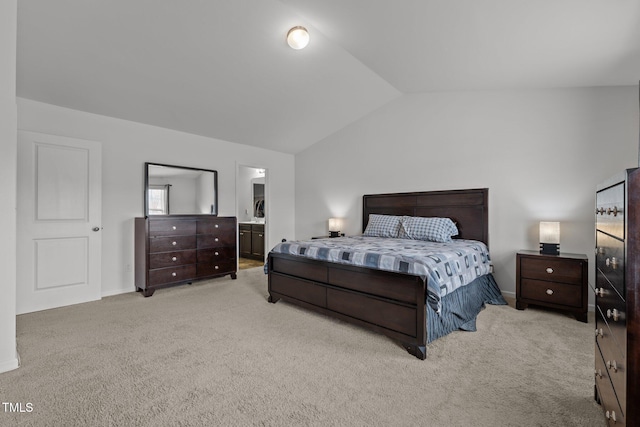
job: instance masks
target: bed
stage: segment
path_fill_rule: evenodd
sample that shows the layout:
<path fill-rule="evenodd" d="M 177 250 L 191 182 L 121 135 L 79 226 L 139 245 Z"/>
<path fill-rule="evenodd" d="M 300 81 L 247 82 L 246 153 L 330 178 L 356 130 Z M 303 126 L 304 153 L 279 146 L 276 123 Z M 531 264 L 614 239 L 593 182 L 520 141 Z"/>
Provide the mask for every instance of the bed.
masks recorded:
<path fill-rule="evenodd" d="M 430 342 L 457 329 L 475 331 L 475 318 L 486 304 L 506 304 L 489 270 L 478 270 L 478 277 L 434 299 L 432 279 L 427 275 L 409 268 L 399 272 L 320 259 L 314 259 L 299 255 L 316 249 L 327 252 L 342 244 L 339 239 L 326 239 L 326 241 L 286 242 L 276 246 L 269 253 L 267 263 L 269 302 L 275 303 L 280 299 L 381 333 L 400 343 L 411 354 L 422 360 L 426 359 L 426 346 Z M 363 195 L 363 234 L 367 229 L 369 219 L 378 217 L 450 218 L 457 228 L 456 244 L 488 247 L 488 189 L 476 189 Z M 362 241 L 369 237 L 354 237 L 354 240 Z M 489 263 L 488 258 L 480 263 Z M 374 244 L 367 240 L 366 244 Z"/>

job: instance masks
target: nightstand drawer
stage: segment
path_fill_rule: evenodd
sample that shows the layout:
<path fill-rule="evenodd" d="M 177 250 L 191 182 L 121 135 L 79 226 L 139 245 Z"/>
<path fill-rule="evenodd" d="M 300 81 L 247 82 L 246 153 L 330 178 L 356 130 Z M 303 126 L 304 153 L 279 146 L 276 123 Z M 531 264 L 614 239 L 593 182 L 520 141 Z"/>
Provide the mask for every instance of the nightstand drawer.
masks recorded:
<path fill-rule="evenodd" d="M 583 306 L 582 295 L 582 290 L 581 286 L 545 281 L 529 279 L 523 278 L 521 284 L 521 297 L 525 299 L 566 306 L 579 308 Z"/>
<path fill-rule="evenodd" d="M 543 259 L 522 257 L 520 261 L 520 266 L 521 276 L 524 278 L 567 283 L 581 285 L 583 280 L 582 271 L 583 266 L 581 260 L 553 259 Z"/>

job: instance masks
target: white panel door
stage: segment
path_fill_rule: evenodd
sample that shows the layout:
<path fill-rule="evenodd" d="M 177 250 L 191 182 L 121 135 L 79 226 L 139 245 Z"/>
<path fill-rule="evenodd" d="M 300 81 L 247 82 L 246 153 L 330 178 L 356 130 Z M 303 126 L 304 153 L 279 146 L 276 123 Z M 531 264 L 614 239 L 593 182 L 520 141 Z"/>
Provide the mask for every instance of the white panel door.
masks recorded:
<path fill-rule="evenodd" d="M 17 313 L 20 314 L 100 299 L 101 295 L 101 144 L 96 142 L 25 131 L 19 131 L 18 157 L 17 244 Z"/>

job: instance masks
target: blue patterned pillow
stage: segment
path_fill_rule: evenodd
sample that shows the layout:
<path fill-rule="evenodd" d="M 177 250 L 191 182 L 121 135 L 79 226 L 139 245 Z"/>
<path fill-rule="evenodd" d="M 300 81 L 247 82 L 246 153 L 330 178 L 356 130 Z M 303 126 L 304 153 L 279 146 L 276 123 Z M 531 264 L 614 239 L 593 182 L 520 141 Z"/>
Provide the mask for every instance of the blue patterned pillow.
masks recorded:
<path fill-rule="evenodd" d="M 374 237 L 386 237 L 397 238 L 400 229 L 400 225 L 402 217 L 398 216 L 374 214 L 370 214 L 368 223 L 364 233 L 365 236 Z"/>
<path fill-rule="evenodd" d="M 450 218 L 427 217 L 416 217 L 404 216 L 401 220 L 401 225 L 398 237 L 407 239 L 433 241 L 434 242 L 447 242 L 451 241 L 451 237 L 458 235 L 458 230 L 454 222 Z"/>

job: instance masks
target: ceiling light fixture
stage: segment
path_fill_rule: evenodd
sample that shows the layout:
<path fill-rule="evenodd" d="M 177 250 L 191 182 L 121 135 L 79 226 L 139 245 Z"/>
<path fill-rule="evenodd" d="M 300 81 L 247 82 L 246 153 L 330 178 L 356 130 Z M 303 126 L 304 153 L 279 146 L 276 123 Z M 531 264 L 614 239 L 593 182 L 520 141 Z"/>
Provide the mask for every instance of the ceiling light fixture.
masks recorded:
<path fill-rule="evenodd" d="M 287 42 L 290 47 L 297 50 L 302 49 L 308 45 L 310 38 L 309 34 L 306 28 L 299 26 L 295 26 L 288 31 L 287 36 Z"/>

